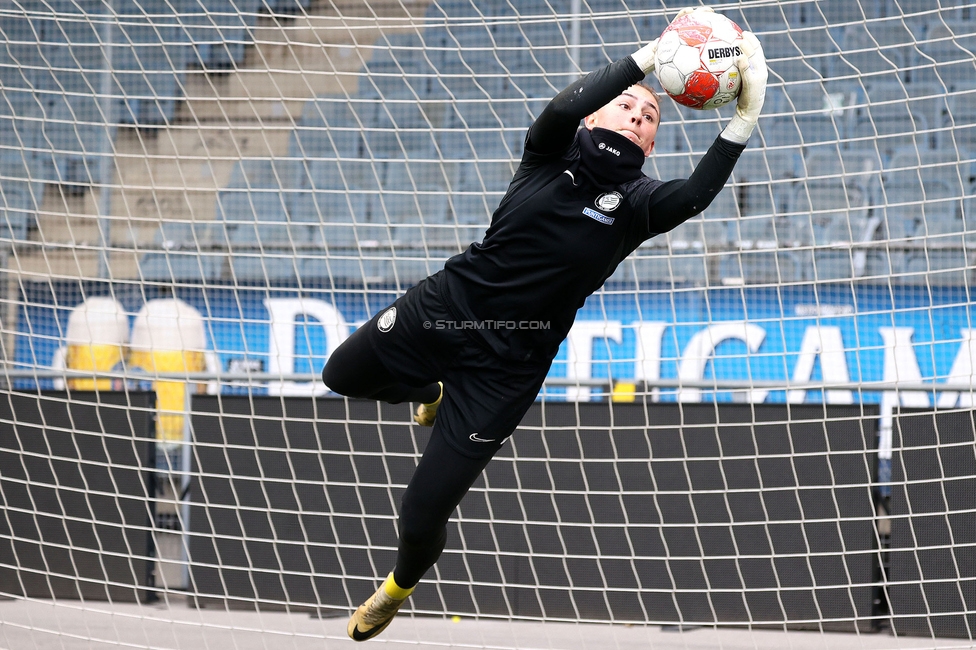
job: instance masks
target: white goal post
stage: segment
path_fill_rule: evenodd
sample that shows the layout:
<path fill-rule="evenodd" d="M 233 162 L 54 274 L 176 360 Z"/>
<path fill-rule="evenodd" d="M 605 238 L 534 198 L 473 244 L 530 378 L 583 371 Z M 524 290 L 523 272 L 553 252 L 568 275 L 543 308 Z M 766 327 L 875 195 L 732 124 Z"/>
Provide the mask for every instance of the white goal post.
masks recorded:
<path fill-rule="evenodd" d="M 329 622 L 360 603 L 393 566 L 398 502 L 430 431 L 410 424 L 409 408 L 340 399 L 317 379 L 326 359 L 355 328 L 482 235 L 521 158 L 525 131 L 550 98 L 569 82 L 655 38 L 687 1 L 584 0 L 2 0 L 0 9 L 0 515 L 0 607 L 0 647 L 45 647 L 53 639 L 141 648 L 195 648 L 207 634 L 288 640 L 295 648 L 343 633 Z M 771 82 L 760 124 L 726 187 L 704 214 L 642 245 L 584 305 L 535 406 L 452 518 L 447 551 L 400 616 L 406 620 L 635 624 L 647 627 L 836 632 L 892 635 L 882 647 L 918 647 L 976 639 L 974 314 L 971 287 L 976 271 L 976 3 L 965 0 L 743 0 L 712 5 L 763 41 Z M 733 110 L 691 111 L 663 97 L 662 125 L 644 173 L 662 179 L 687 176 Z M 480 647 L 540 647 L 508 633 L 437 627 L 438 643 Z M 403 625 L 405 642 L 427 644 L 425 628 Z M 271 614 L 284 611 L 302 619 L 285 630 Z"/>

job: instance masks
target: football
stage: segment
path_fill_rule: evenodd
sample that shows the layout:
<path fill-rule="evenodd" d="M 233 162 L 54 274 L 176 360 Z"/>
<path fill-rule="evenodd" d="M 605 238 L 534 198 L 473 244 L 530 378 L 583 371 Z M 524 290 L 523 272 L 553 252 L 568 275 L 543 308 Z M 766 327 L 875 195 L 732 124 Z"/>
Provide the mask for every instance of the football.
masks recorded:
<path fill-rule="evenodd" d="M 664 91 L 677 102 L 690 108 L 703 110 L 714 109 L 729 103 L 738 95 L 741 81 L 735 59 L 742 54 L 742 30 L 736 23 L 721 14 L 703 11 L 694 11 L 677 18 L 665 29 L 660 38 L 656 52 L 656 75 Z"/>

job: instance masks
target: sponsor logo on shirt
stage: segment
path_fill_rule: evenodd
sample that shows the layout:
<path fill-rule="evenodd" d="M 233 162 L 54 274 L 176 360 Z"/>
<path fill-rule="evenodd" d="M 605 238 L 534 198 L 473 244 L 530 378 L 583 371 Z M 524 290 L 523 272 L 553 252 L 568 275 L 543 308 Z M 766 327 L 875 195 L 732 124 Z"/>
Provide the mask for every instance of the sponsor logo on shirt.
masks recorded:
<path fill-rule="evenodd" d="M 588 207 L 584 207 L 582 212 L 585 215 L 603 224 L 608 225 L 613 225 L 615 218 L 607 216 Z"/>
<path fill-rule="evenodd" d="M 496 439 L 489 439 L 481 438 L 477 432 L 470 434 L 469 439 L 472 441 L 482 443 L 487 443 L 494 442 Z"/>
<path fill-rule="evenodd" d="M 389 332 L 393 327 L 396 321 L 397 312 L 396 307 L 389 307 L 380 317 L 377 322 L 377 326 L 380 332 Z"/>
<path fill-rule="evenodd" d="M 600 209 L 609 212 L 615 210 L 620 204 L 622 200 L 622 195 L 615 191 L 602 194 L 595 200 L 595 205 Z"/>
<path fill-rule="evenodd" d="M 616 156 L 620 157 L 620 151 L 608 145 L 601 141 L 598 145 L 599 150 L 605 150 L 611 153 Z"/>

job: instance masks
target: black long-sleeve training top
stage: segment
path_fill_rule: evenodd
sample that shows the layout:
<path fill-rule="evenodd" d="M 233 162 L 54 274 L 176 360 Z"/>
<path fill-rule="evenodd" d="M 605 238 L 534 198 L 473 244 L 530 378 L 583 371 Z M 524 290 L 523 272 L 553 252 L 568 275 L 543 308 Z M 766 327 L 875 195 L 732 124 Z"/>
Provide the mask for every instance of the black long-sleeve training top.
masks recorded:
<path fill-rule="evenodd" d="M 670 230 L 704 210 L 724 186 L 744 146 L 717 138 L 689 178 L 664 182 L 646 177 L 641 170 L 645 155 L 639 146 L 613 130 L 579 128 L 580 121 L 612 100 L 645 75 L 630 56 L 591 73 L 567 87 L 550 102 L 528 131 L 523 158 L 482 240 L 446 262 L 441 294 L 456 318 L 471 327 L 498 356 L 514 361 L 552 360 L 586 298 L 603 284 L 622 260 L 647 239 Z"/>

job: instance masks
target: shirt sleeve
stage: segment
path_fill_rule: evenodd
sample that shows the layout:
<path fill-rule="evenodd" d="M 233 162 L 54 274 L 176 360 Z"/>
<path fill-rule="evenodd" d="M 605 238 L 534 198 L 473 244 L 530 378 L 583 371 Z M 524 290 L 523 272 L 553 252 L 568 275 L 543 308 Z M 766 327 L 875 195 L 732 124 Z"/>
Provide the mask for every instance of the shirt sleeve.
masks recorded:
<path fill-rule="evenodd" d="M 741 153 L 745 148 L 745 144 L 737 144 L 718 137 L 700 161 L 689 178 L 672 180 L 658 185 L 648 196 L 645 204 L 647 229 L 646 236 L 650 237 L 670 231 L 685 221 L 705 210 L 724 187 Z"/>
<path fill-rule="evenodd" d="M 645 74 L 638 66 L 632 57 L 627 56 L 587 75 L 571 84 L 552 99 L 529 129 L 526 139 L 526 150 L 541 155 L 560 153 L 570 146 L 583 118 L 607 104 L 627 88 L 644 78 Z"/>

